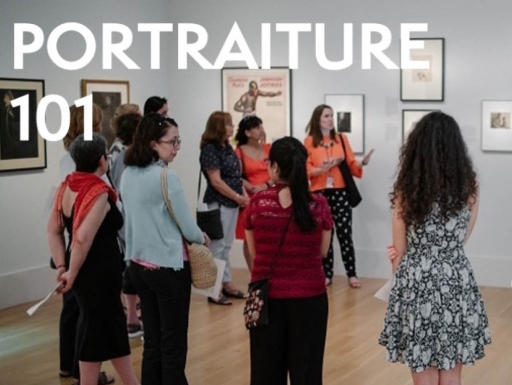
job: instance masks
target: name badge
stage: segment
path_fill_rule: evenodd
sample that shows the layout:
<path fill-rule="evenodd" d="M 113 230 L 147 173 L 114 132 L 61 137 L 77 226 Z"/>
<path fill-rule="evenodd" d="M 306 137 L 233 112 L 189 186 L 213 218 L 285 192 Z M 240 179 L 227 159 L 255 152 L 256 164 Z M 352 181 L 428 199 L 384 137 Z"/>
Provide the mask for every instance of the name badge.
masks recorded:
<path fill-rule="evenodd" d="M 329 176 L 327 178 L 326 188 L 331 188 L 335 187 L 333 185 L 333 181 L 334 183 L 333 177 Z"/>

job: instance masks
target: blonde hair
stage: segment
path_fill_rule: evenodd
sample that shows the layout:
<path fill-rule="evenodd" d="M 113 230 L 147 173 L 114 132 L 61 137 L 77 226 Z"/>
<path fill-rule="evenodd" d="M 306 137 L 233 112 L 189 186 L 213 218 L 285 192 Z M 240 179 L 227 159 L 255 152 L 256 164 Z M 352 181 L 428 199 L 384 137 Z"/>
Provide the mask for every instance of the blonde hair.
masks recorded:
<path fill-rule="evenodd" d="M 67 134 L 63 140 L 63 144 L 66 151 L 68 151 L 72 143 L 79 135 L 83 134 L 84 130 L 84 107 L 77 107 L 73 105 L 70 108 L 70 124 L 69 129 Z M 93 118 L 92 120 L 93 132 L 99 133 L 101 129 L 101 124 L 103 116 L 101 109 L 97 104 L 93 104 Z"/>

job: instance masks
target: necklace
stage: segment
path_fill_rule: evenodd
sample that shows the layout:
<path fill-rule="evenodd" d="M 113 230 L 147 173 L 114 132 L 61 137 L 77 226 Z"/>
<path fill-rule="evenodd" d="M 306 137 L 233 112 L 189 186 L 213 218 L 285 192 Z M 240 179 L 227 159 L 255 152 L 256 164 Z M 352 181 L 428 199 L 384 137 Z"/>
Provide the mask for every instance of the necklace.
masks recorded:
<path fill-rule="evenodd" d="M 333 140 L 331 140 L 327 143 L 326 143 L 323 141 L 320 142 L 320 146 L 325 147 L 323 148 L 330 149 L 328 148 L 333 147 L 334 143 Z"/>

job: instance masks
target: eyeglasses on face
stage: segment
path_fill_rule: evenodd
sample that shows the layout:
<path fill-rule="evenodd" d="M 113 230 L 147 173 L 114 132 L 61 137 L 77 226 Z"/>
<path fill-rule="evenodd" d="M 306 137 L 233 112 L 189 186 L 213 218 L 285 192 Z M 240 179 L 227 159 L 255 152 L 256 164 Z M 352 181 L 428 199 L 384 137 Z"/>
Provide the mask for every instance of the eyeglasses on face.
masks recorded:
<path fill-rule="evenodd" d="M 175 147 L 179 147 L 181 144 L 181 139 L 177 138 L 169 140 L 168 141 L 164 140 L 159 140 L 159 142 L 166 143 L 171 145 Z"/>

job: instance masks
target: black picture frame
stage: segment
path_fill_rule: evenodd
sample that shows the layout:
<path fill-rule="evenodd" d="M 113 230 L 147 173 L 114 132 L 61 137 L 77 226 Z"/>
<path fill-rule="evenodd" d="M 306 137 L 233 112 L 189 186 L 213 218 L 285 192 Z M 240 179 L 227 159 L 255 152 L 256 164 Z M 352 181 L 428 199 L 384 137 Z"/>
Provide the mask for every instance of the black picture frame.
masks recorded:
<path fill-rule="evenodd" d="M 0 93 L 2 100 L 0 104 L 0 172 L 19 171 L 45 169 L 47 166 L 47 158 L 46 141 L 39 135 L 36 120 L 38 104 L 45 95 L 45 81 L 41 79 L 0 78 Z M 25 96 L 29 95 L 29 109 L 28 113 L 29 133 L 29 141 L 20 141 L 20 107 L 13 108 L 9 103 L 14 99 Z"/>

